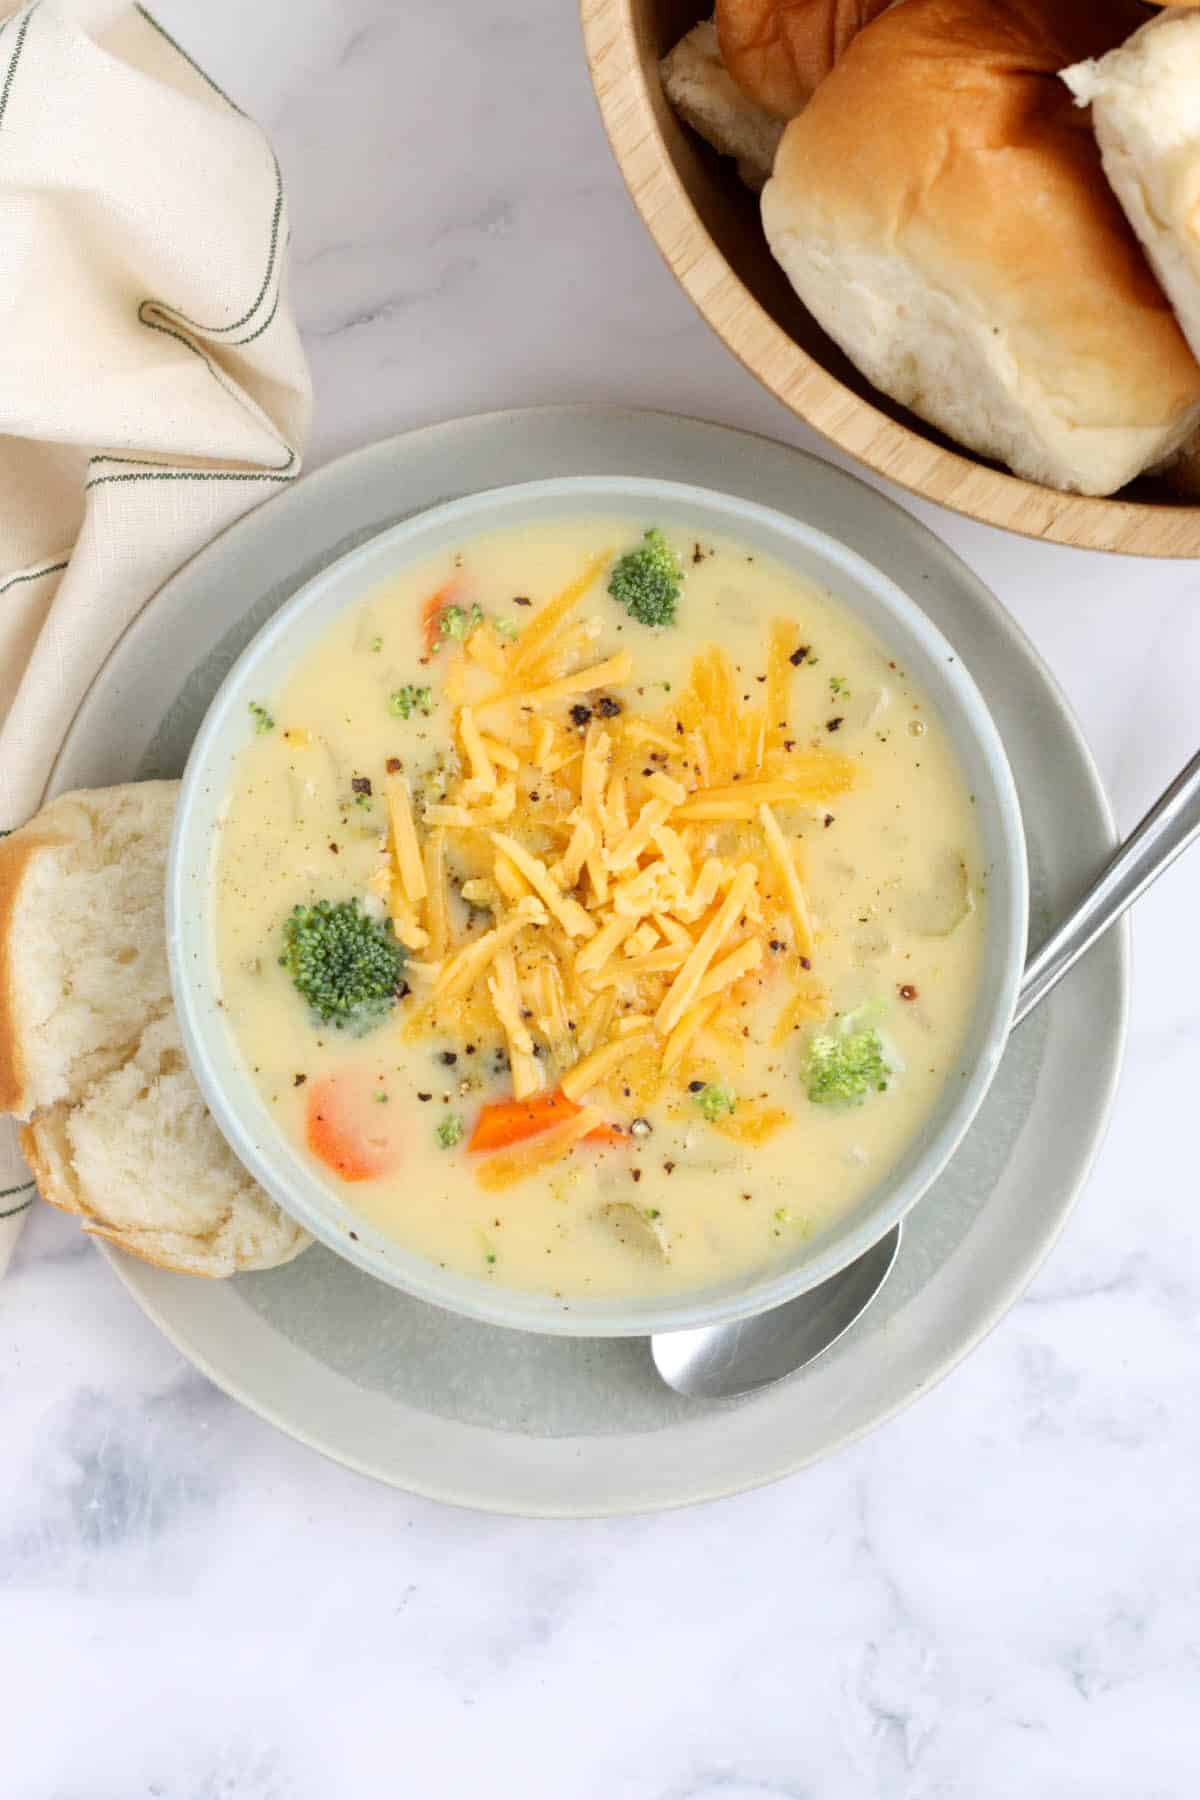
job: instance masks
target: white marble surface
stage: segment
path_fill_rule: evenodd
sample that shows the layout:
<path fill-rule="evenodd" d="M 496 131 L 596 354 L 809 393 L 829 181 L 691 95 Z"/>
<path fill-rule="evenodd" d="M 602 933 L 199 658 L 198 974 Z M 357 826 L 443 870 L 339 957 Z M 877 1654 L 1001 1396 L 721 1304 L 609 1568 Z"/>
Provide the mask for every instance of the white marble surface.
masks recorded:
<path fill-rule="evenodd" d="M 959 1372 L 864 1444 L 775 1489 L 677 1516 L 560 1526 L 479 1517 L 404 1498 L 326 1464 L 236 1408 L 180 1362 L 66 1220 L 37 1216 L 0 1295 L 0 1790 L 7 1800 L 369 1800 L 394 1794 L 540 1800 L 1191 1800 L 1200 1767 L 1200 1407 L 1200 1248 L 1195 1115 L 1200 1072 L 1199 855 L 1142 904 L 1129 1064 L 1109 1141 L 1082 1205 L 1027 1297 Z M 571 0 L 158 0 L 161 18 L 273 135 L 291 187 L 294 293 L 317 376 L 316 461 L 420 421 L 513 403 L 604 398 L 681 410 L 810 441 L 711 338 L 658 260 L 617 179 L 589 94 Z M 1031 545 L 920 509 L 1002 596 L 1056 670 L 1088 731 L 1126 826 L 1195 747 L 1200 686 L 1200 564 L 1154 566 Z"/>

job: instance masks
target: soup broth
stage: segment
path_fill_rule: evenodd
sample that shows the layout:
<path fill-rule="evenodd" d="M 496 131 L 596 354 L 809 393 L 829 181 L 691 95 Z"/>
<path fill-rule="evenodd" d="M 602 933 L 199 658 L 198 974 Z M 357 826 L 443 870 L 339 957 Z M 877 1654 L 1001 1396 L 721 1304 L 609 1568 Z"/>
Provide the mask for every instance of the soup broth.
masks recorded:
<path fill-rule="evenodd" d="M 730 540 L 645 537 L 642 521 L 592 517 L 491 534 L 401 572 L 340 617 L 279 690 L 256 700 L 228 798 L 215 867 L 222 1004 L 249 1071 L 278 1125 L 359 1213 L 432 1262 L 489 1281 L 572 1299 L 669 1294 L 760 1270 L 845 1214 L 886 1177 L 953 1080 L 976 993 L 984 925 L 984 873 L 971 795 L 943 725 L 901 665 L 837 598 Z"/>

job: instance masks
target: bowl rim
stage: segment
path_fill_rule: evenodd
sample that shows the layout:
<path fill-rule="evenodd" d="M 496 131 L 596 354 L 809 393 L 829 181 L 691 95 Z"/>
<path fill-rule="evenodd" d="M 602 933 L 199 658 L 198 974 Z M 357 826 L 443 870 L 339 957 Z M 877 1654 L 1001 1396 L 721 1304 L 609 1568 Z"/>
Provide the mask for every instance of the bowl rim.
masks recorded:
<path fill-rule="evenodd" d="M 651 73 L 658 59 L 639 24 L 639 0 L 581 0 L 580 13 L 590 78 L 606 135 L 628 192 L 661 256 L 706 323 L 744 367 L 798 418 L 859 463 L 914 495 L 979 522 L 1062 546 L 1159 558 L 1200 557 L 1200 505 L 1143 502 L 1063 493 L 990 466 L 963 451 L 945 448 L 851 390 L 789 336 L 741 279 L 705 226 L 672 154 L 663 120 L 683 133 Z"/>
<path fill-rule="evenodd" d="M 1007 1041 L 1024 963 L 1028 912 L 1028 874 L 1019 799 L 1002 741 L 981 692 L 949 641 L 890 576 L 838 539 L 771 507 L 686 483 L 636 477 L 582 475 L 493 487 L 423 510 L 354 547 L 301 586 L 251 640 L 228 671 L 202 719 L 183 774 L 167 858 L 166 933 L 170 980 L 188 1061 L 218 1127 L 238 1158 L 271 1197 L 335 1253 L 416 1298 L 485 1323 L 561 1336 L 635 1336 L 728 1323 L 762 1313 L 822 1283 L 883 1237 L 928 1190 L 957 1148 L 985 1097 Z M 219 983 L 210 922 L 213 852 L 227 785 L 212 769 L 235 722 L 244 736 L 245 699 L 262 664 L 291 634 L 300 619 L 334 594 L 316 634 L 356 604 L 379 577 L 358 572 L 385 555 L 397 567 L 420 537 L 461 522 L 468 532 L 518 524 L 522 507 L 578 498 L 580 512 L 674 504 L 711 517 L 732 536 L 757 528 L 816 554 L 844 576 L 867 587 L 910 646 L 922 652 L 953 695 L 993 783 L 1002 860 L 1008 873 L 1006 910 L 989 901 L 989 934 L 1001 945 L 993 1004 L 983 1018 L 979 1052 L 938 1129 L 885 1204 L 809 1260 L 745 1282 L 744 1291 L 710 1300 L 686 1291 L 651 1304 L 615 1300 L 555 1303 L 552 1298 L 448 1272 L 372 1228 L 285 1140 L 245 1073 L 232 1031 L 215 1001 Z M 260 1143 L 249 1117 L 268 1123 L 272 1142 Z M 208 803 L 212 821 L 206 840 L 195 819 Z"/>

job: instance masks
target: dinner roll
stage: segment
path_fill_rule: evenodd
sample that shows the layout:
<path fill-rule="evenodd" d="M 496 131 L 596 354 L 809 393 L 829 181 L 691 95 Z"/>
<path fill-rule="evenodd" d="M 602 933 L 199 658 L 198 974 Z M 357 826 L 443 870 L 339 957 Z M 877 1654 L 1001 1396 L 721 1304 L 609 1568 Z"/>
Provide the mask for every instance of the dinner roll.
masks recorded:
<path fill-rule="evenodd" d="M 141 1259 L 178 1272 L 213 1278 L 276 1267 L 292 1260 L 311 1243 L 310 1236 L 271 1200 L 236 1159 L 208 1111 L 186 1061 L 173 1008 L 148 1025 L 125 1062 L 88 1088 L 77 1105 L 59 1104 L 37 1114 L 21 1133 L 21 1146 L 44 1200 L 81 1218 L 86 1231 Z"/>
<path fill-rule="evenodd" d="M 220 1276 L 287 1263 L 312 1241 L 248 1175 L 220 1135 L 186 1062 L 171 996 L 165 944 L 164 891 L 166 858 L 179 783 L 148 782 L 65 794 L 0 843 L 0 1110 L 28 1120 L 20 1141 L 44 1199 L 83 1218 L 85 1229 L 148 1261 L 187 1273 Z"/>
<path fill-rule="evenodd" d="M 1122 45 L 1097 60 L 1085 61 L 1063 71 L 1062 78 L 1081 106 L 1089 105 L 1105 173 L 1171 302 L 1194 353 L 1200 358 L 1200 12 L 1178 10 L 1157 16 Z"/>
<path fill-rule="evenodd" d="M 876 386 L 979 454 L 1001 460 L 1026 478 L 1071 491 L 1106 495 L 1172 454 L 1200 422 L 1200 370 L 1103 174 L 1091 127 L 1056 77 L 1058 69 L 1111 48 L 1140 11 L 1083 0 L 904 0 L 857 37 L 805 110 L 787 129 L 761 203 L 766 236 L 798 293 L 818 321 Z"/>
<path fill-rule="evenodd" d="M 60 796 L 25 827 L 0 841 L 0 1110 L 26 1119 L 38 1108 L 79 1098 L 88 1083 L 119 1065 L 147 1022 L 171 1006 L 163 921 L 164 870 L 178 783 L 148 782 Z"/>
<path fill-rule="evenodd" d="M 699 24 L 681 40 L 662 61 L 660 69 L 664 90 L 676 113 L 719 153 L 736 159 L 739 175 L 753 191 L 760 192 L 771 171 L 774 156 L 784 128 L 783 122 L 747 96 L 732 79 L 723 63 L 714 24 L 710 21 Z"/>
<path fill-rule="evenodd" d="M 725 66 L 743 92 L 779 119 L 787 120 L 799 113 L 857 33 L 888 7 L 893 0 L 716 0 L 715 20 Z"/>

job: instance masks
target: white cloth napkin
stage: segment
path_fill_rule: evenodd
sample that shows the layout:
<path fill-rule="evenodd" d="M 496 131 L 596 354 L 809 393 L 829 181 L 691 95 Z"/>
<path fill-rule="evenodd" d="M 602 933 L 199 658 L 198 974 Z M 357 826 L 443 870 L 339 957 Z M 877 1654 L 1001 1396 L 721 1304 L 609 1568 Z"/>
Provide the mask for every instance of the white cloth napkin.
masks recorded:
<path fill-rule="evenodd" d="M 58 748 L 88 685 L 121 632 L 169 575 L 224 527 L 296 478 L 312 400 L 307 368 L 286 297 L 287 213 L 278 165 L 266 140 L 141 7 L 124 0 L 33 0 L 0 22 L 0 829 L 14 829 L 37 809 Z M 0 1275 L 34 1193 L 8 1122 L 0 1119 Z"/>

